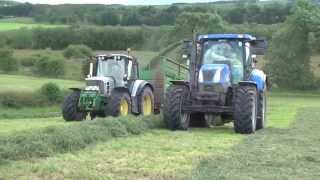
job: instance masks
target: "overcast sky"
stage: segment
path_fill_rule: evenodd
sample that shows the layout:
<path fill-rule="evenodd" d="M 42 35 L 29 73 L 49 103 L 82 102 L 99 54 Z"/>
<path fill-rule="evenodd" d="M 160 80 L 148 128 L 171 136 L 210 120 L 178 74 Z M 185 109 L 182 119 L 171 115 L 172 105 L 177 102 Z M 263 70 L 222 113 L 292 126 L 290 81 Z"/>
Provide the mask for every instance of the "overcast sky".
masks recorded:
<path fill-rule="evenodd" d="M 187 3 L 198 2 L 204 2 L 217 1 L 215 0 L 17 0 L 15 1 L 23 2 L 27 2 L 39 4 L 66 4 L 64 3 L 73 4 L 116 4 L 135 5 L 151 5 L 166 4 L 179 3 L 183 2 Z"/>

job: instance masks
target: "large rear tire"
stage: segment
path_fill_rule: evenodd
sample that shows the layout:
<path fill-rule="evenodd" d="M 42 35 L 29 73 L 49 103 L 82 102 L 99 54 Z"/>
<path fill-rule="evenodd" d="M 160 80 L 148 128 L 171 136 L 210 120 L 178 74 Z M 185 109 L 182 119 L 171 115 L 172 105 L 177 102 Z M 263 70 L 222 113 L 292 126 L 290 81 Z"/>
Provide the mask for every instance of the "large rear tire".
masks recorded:
<path fill-rule="evenodd" d="M 154 96 L 152 91 L 150 87 L 145 87 L 142 92 L 139 98 L 139 111 L 141 115 L 146 115 L 144 116 L 150 115 L 154 113 Z"/>
<path fill-rule="evenodd" d="M 113 90 L 110 100 L 108 103 L 106 114 L 116 117 L 121 116 L 126 116 L 130 114 L 131 114 L 131 100 L 130 96 L 127 92 L 120 90 L 114 89 L 116 90 Z"/>
<path fill-rule="evenodd" d="M 267 102 L 266 95 L 266 91 L 262 92 L 259 93 L 258 102 L 258 112 L 257 117 L 256 130 L 259 130 L 265 128 L 266 124 L 266 110 Z"/>
<path fill-rule="evenodd" d="M 256 128 L 257 112 L 257 91 L 255 87 L 249 86 L 241 86 L 239 87 L 238 87 L 235 93 L 235 105 L 234 119 L 235 117 L 234 124 L 234 128 L 236 133 L 246 134 L 250 134 L 255 132 Z"/>
<path fill-rule="evenodd" d="M 164 116 L 164 121 L 168 129 L 173 130 L 187 130 L 189 126 L 190 119 L 190 115 L 191 114 L 182 112 L 182 106 L 187 97 L 188 93 L 188 88 L 184 86 L 175 85 L 171 85 L 167 90 L 165 97 L 163 114 Z"/>
<path fill-rule="evenodd" d="M 85 112 L 81 112 L 78 108 L 78 104 L 80 96 L 80 91 L 75 91 L 65 98 L 65 99 L 62 106 L 62 114 L 65 121 L 81 121 L 85 119 L 86 115 L 86 113 Z"/>

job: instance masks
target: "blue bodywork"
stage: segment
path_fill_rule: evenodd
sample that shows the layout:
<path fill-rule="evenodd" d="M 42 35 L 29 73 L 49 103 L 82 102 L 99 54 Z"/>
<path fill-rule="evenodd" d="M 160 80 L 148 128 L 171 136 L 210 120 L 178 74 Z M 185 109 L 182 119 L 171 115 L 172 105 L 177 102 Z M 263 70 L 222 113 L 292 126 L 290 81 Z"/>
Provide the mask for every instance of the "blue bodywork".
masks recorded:
<path fill-rule="evenodd" d="M 231 83 L 230 78 L 231 80 L 231 71 L 228 65 L 226 64 L 203 64 L 200 70 L 201 78 L 202 79 L 198 81 L 207 84 L 216 83 L 229 84 Z"/>
<path fill-rule="evenodd" d="M 259 92 L 262 92 L 266 90 L 266 76 L 264 72 L 260 70 L 256 69 L 254 69 L 251 73 L 249 79 L 249 81 L 251 81 L 255 83 Z"/>
<path fill-rule="evenodd" d="M 206 35 L 199 35 L 198 38 L 199 41 L 213 40 L 228 39 L 234 39 L 248 41 L 256 40 L 256 38 L 248 34 L 208 34 Z"/>

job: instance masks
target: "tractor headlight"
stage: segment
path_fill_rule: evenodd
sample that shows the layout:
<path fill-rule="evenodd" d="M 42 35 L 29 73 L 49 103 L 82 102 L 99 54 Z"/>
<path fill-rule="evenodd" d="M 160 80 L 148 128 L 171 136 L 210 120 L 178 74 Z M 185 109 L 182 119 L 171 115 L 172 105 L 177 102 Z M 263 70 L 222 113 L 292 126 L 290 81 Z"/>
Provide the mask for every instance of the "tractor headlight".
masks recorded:
<path fill-rule="evenodd" d="M 99 87 L 97 86 L 88 86 L 84 89 L 87 91 L 99 91 Z"/>

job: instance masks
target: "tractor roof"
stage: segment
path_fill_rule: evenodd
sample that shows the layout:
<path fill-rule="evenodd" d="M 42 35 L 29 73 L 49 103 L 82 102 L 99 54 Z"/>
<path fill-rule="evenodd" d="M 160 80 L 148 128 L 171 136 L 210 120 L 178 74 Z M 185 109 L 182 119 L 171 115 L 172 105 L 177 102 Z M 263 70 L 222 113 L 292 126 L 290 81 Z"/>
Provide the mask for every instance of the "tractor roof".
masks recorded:
<path fill-rule="evenodd" d="M 137 59 L 135 57 L 125 54 L 100 54 L 95 56 L 97 57 L 95 58 L 100 59 L 105 59 L 117 57 L 123 58 L 123 57 L 128 59 L 132 61 L 134 62 L 132 63 L 138 63 Z"/>
<path fill-rule="evenodd" d="M 100 54 L 95 57 L 98 57 L 108 58 L 119 57 L 124 57 L 129 59 L 133 59 L 133 57 L 126 54 Z"/>
<path fill-rule="evenodd" d="M 247 40 L 251 41 L 252 40 L 256 40 L 256 38 L 251 35 L 247 34 L 207 34 L 205 35 L 199 35 L 198 38 L 199 41 L 214 40 L 225 39 L 229 39 L 233 40 L 231 39 L 240 40 Z"/>

